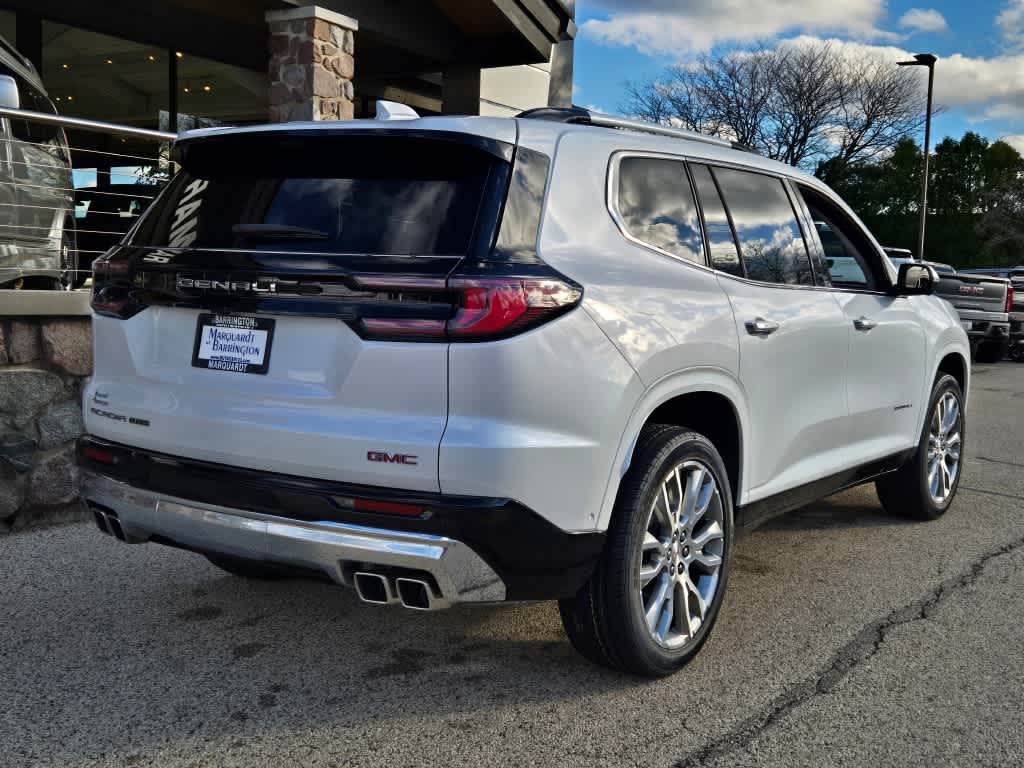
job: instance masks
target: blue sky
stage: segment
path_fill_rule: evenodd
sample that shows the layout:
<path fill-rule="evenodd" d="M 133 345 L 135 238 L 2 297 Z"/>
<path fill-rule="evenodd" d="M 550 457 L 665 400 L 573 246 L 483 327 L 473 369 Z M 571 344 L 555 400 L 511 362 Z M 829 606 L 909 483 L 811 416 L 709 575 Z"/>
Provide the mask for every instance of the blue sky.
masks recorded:
<path fill-rule="evenodd" d="M 972 129 L 991 139 L 1005 138 L 1024 153 L 1024 0 L 922 1 L 887 0 L 578 0 L 577 9 L 578 34 L 575 50 L 575 103 L 617 113 L 623 101 L 623 83 L 655 78 L 665 67 L 705 51 L 719 51 L 760 43 L 770 44 L 800 36 L 832 40 L 894 62 L 913 52 L 931 52 L 938 56 L 935 85 L 936 101 L 947 108 L 933 123 L 933 142 L 947 135 L 959 136 Z"/>

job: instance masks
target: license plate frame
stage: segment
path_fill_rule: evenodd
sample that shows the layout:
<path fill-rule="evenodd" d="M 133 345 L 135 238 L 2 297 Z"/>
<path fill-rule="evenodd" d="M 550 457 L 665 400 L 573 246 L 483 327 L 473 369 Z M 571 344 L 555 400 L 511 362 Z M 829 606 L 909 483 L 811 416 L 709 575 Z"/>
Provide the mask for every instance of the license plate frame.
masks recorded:
<path fill-rule="evenodd" d="M 227 313 L 206 312 L 198 315 L 192 355 L 192 367 L 224 372 L 264 375 L 268 372 L 275 326 L 275 319 Z M 235 331 L 239 333 L 225 336 L 222 343 L 238 348 L 238 354 L 211 355 L 213 343 L 218 340 L 216 332 L 208 335 L 204 329 L 222 329 L 226 332 Z M 258 356 L 251 350 L 262 347 L 262 355 Z"/>

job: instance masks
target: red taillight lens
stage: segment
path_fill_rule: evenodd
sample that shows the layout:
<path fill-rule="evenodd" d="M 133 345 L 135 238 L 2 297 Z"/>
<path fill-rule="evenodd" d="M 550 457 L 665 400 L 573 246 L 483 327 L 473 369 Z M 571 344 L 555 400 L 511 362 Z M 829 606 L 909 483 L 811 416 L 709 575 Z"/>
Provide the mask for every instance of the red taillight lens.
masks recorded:
<path fill-rule="evenodd" d="M 414 280 L 378 277 L 358 278 L 360 286 L 402 294 L 411 302 L 443 297 L 455 308 L 448 319 L 431 319 L 405 316 L 361 318 L 357 328 L 365 338 L 382 340 L 425 341 L 481 341 L 507 337 L 537 326 L 556 317 L 579 303 L 582 293 L 581 288 L 561 279 L 530 277 L 484 277 L 454 276 L 439 285 L 438 280 L 426 279 L 418 283 Z"/>
<path fill-rule="evenodd" d="M 581 294 L 580 290 L 559 280 L 524 278 L 452 278 L 448 285 L 461 291 L 463 303 L 446 327 L 451 340 L 482 339 L 508 335 L 542 323 L 577 303 Z"/>
<path fill-rule="evenodd" d="M 1010 313 L 1013 311 L 1014 297 L 1014 289 L 1012 284 L 1007 284 L 1007 296 L 1005 312 Z"/>

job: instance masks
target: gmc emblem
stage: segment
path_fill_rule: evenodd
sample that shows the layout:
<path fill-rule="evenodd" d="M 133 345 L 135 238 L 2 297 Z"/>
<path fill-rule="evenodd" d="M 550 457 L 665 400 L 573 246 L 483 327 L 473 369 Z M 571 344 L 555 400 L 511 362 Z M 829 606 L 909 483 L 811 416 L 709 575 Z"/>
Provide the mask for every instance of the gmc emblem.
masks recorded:
<path fill-rule="evenodd" d="M 373 451 L 367 452 L 367 460 L 373 462 L 396 463 L 407 465 L 417 465 L 417 455 L 393 454 L 387 452 Z"/>

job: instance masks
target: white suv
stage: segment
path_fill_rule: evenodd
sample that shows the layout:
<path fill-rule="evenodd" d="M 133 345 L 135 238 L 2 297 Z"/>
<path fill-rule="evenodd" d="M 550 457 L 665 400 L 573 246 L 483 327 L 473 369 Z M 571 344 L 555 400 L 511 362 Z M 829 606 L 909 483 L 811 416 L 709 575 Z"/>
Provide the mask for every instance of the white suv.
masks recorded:
<path fill-rule="evenodd" d="M 199 552 L 230 572 L 258 577 L 310 570 L 357 589 L 363 601 L 430 610 L 455 603 L 557 599 L 571 642 L 590 659 L 644 675 L 670 674 L 699 650 L 720 611 L 736 529 L 871 479 L 888 511 L 929 519 L 946 511 L 959 483 L 969 371 L 968 341 L 951 306 L 929 294 L 937 277 L 928 265 L 906 264 L 896 276 L 879 246 L 846 205 L 818 180 L 720 140 L 573 110 L 538 110 L 508 119 L 446 117 L 210 129 L 184 135 L 174 149 L 182 169 L 122 244 L 95 264 L 95 373 L 83 395 L 88 436 L 81 440 L 82 497 L 101 529 L 126 542 L 157 542 Z M 830 278 L 815 222 L 827 223 L 856 267 Z"/>

